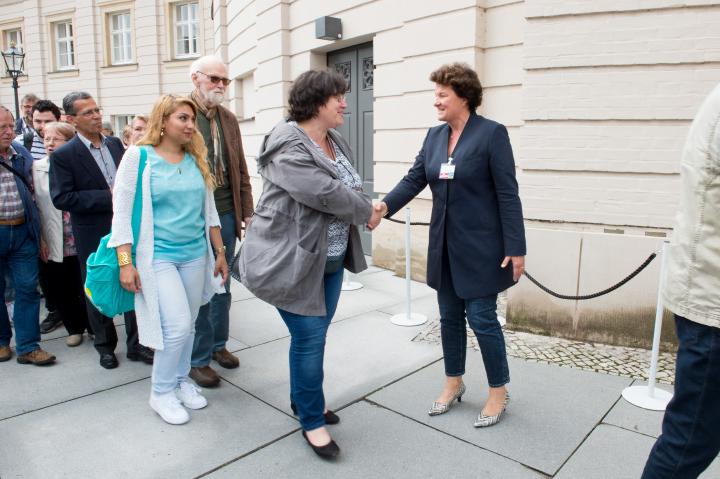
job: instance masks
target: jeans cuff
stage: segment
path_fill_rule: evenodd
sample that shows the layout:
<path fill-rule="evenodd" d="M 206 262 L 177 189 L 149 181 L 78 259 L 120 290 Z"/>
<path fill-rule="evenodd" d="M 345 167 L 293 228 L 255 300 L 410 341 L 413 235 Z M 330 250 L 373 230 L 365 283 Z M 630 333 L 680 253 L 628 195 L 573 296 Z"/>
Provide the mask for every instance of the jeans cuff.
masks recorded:
<path fill-rule="evenodd" d="M 489 381 L 489 387 L 494 388 L 498 388 L 502 387 L 510 383 L 509 377 L 503 381 L 499 383 L 490 383 Z"/>
<path fill-rule="evenodd" d="M 445 375 L 448 377 L 460 377 L 464 375 L 465 373 L 465 371 L 463 371 L 455 373 L 456 372 L 450 373 L 446 371 Z"/>
<path fill-rule="evenodd" d="M 320 416 L 322 417 L 318 420 L 308 424 L 302 424 L 302 427 L 304 431 L 308 431 L 316 429 L 325 426 L 326 424 L 324 417 L 325 416 Z"/>

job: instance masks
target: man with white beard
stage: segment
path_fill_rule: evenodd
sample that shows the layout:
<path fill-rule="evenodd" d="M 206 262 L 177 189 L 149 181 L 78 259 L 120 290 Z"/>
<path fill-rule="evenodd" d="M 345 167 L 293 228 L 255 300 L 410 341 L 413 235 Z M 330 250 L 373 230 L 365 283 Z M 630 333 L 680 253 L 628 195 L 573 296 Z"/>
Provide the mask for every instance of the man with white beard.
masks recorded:
<path fill-rule="evenodd" d="M 205 141 L 208 152 L 207 159 L 216 184 L 215 201 L 221 224 L 224 251 L 215 251 L 216 255 L 225 254 L 229 265 L 234 254 L 236 240 L 240 240 L 243 222 L 248 225 L 253 212 L 253 202 L 249 176 L 242 145 L 241 136 L 236 116 L 221 105 L 230 81 L 227 67 L 218 57 L 206 56 L 198 59 L 191 65 L 190 76 L 195 88 L 190 96 L 198 110 L 196 124 Z M 219 385 L 220 377 L 209 365 L 213 358 L 222 367 L 230 369 L 239 367 L 239 360 L 225 348 L 229 335 L 229 311 L 231 303 L 230 280 L 225 283 L 225 293 L 215 295 L 211 301 L 200 309 L 196 322 L 190 376 L 200 387 L 213 387 Z"/>

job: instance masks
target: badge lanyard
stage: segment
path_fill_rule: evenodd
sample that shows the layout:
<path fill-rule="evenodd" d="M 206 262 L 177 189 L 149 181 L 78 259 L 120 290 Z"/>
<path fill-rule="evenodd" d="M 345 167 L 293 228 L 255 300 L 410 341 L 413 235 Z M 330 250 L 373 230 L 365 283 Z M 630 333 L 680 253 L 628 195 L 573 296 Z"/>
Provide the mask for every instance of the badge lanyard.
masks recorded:
<path fill-rule="evenodd" d="M 451 180 L 454 178 L 455 168 L 456 165 L 453 162 L 453 158 L 454 157 L 450 156 L 447 163 L 442 163 L 440 168 L 439 179 Z"/>

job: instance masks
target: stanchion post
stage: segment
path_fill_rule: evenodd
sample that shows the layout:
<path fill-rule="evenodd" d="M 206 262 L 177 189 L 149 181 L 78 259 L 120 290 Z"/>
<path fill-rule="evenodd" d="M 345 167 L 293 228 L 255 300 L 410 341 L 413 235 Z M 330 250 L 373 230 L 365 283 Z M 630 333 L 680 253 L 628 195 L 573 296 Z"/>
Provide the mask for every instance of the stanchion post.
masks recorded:
<path fill-rule="evenodd" d="M 665 409 L 668 403 L 672 397 L 671 393 L 655 387 L 656 383 L 663 314 L 664 310 L 661 296 L 666 272 L 668 242 L 664 240 L 661 251 L 661 259 L 660 276 L 658 288 L 658 296 L 657 300 L 650 368 L 648 376 L 648 385 L 629 386 L 623 390 L 622 395 L 627 401 L 634 405 L 645 409 L 661 411 Z"/>
<path fill-rule="evenodd" d="M 347 271 L 344 272 L 343 281 L 341 287 L 341 291 L 354 291 L 363 288 L 363 284 L 356 281 L 352 281 L 351 277 Z"/>
<path fill-rule="evenodd" d="M 390 319 L 393 324 L 401 326 L 416 326 L 421 325 L 427 322 L 427 317 L 421 314 L 411 313 L 411 224 L 411 212 L 409 206 L 406 210 L 405 233 L 405 252 L 406 298 L 406 309 L 404 313 L 393 315 Z"/>

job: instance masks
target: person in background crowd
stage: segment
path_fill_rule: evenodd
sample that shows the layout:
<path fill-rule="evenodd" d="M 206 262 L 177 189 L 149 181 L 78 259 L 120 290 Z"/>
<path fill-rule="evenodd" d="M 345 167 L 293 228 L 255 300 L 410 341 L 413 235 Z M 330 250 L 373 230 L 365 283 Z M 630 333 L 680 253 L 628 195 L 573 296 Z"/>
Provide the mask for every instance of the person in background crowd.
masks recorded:
<path fill-rule="evenodd" d="M 667 266 L 661 294 L 666 308 L 674 313 L 679 346 L 676 359 L 675 387 L 674 394 L 665 412 L 661 433 L 651 451 L 642 476 L 643 479 L 696 478 L 714 461 L 720 450 L 720 346 L 720 84 L 718 84 L 702 104 L 690 128 L 681 159 L 681 201 L 672 240 L 667 252 Z"/>
<path fill-rule="evenodd" d="M 130 125 L 126 125 L 123 129 L 121 137 L 121 140 L 123 145 L 126 150 L 131 145 L 130 143 L 130 139 L 132 132 L 132 128 Z"/>
<path fill-rule="evenodd" d="M 133 119 L 130 125 L 131 127 L 130 145 L 136 145 L 144 135 L 146 131 L 148 119 L 145 115 L 136 115 Z"/>
<path fill-rule="evenodd" d="M 58 121 L 60 117 L 60 110 L 51 100 L 39 100 L 31 107 L 32 128 L 23 134 L 18 136 L 15 141 L 22 144 L 31 154 L 34 160 L 38 161 L 46 156 L 46 150 L 43 142 L 44 128 L 47 123 Z M 47 315 L 40 325 L 40 330 L 42 334 L 50 333 L 62 325 L 62 318 L 57 307 L 57 286 L 53 287 L 49 280 L 45 262 L 39 261 L 39 282 L 45 301 L 45 307 L 47 311 Z"/>
<path fill-rule="evenodd" d="M 48 365 L 56 360 L 55 356 L 40 348 L 39 313 L 40 296 L 37 290 L 38 272 L 38 248 L 40 236 L 39 214 L 32 197 L 31 184 L 31 166 L 33 162 L 31 155 L 21 144 L 14 142 L 14 120 L 12 114 L 7 108 L 0 106 L 0 270 L 9 272 L 13 279 L 15 290 L 14 316 L 13 321 L 16 337 L 17 362 L 23 364 Z M 0 311 L 0 362 L 9 360 L 12 356 L 10 345 L 12 331 L 7 309 L 3 307 Z M 0 274 L 0 292 L 4 297 L 5 289 L 5 276 Z"/>
<path fill-rule="evenodd" d="M 21 135 L 32 130 L 32 123 L 31 110 L 33 106 L 40 99 L 34 94 L 30 93 L 23 96 L 20 104 L 22 117 L 15 119 L 14 131 L 16 135 Z"/>
<path fill-rule="evenodd" d="M 106 137 L 114 137 L 114 132 L 110 123 L 111 122 L 102 122 L 102 127 L 101 134 Z"/>
<path fill-rule="evenodd" d="M 207 159 L 216 184 L 214 197 L 222 228 L 222 234 L 227 262 L 233 257 L 237 240 L 241 238 L 242 224 L 248 225 L 253 212 L 253 201 L 247 165 L 244 156 L 238 121 L 233 113 L 221 105 L 229 82 L 227 66 L 217 57 L 207 56 L 194 61 L 190 70 L 190 77 L 195 87 L 190 97 L 197 107 L 197 127 L 204 139 L 208 152 Z M 208 304 L 201 307 L 196 323 L 196 333 L 192 356 L 190 377 L 203 387 L 212 387 L 220 384 L 219 376 L 209 364 L 212 358 L 222 367 L 231 369 L 239 366 L 239 359 L 225 348 L 229 337 L 229 313 L 231 302 L 230 285 L 227 281 L 224 293 L 217 294 Z"/>
<path fill-rule="evenodd" d="M 33 175 L 35 198 L 40 215 L 42 235 L 40 245 L 40 258 L 45 267 L 45 273 L 49 287 L 53 292 L 54 300 L 63 323 L 69 335 L 66 339 L 66 344 L 72 348 L 82 343 L 84 331 L 92 332 L 88 324 L 86 304 L 81 271 L 76 249 L 69 213 L 55 209 L 51 199 L 49 188 L 49 157 L 44 158 L 33 162 Z M 44 125 L 44 144 L 49 155 L 73 138 L 76 132 L 74 127 L 67 123 L 53 122 Z"/>
<path fill-rule="evenodd" d="M 523 273 L 526 248 L 521 202 L 518 193 L 512 149 L 505 126 L 476 114 L 482 99 L 482 88 L 476 72 L 463 62 L 441 66 L 429 76 L 435 84 L 435 105 L 438 120 L 445 122 L 429 130 L 414 164 L 405 177 L 374 208 L 378 216 L 393 215 L 429 185 L 433 199 L 427 263 L 427 284 L 437 291 L 441 321 L 441 334 L 446 378 L 444 388 L 429 410 L 431 416 L 446 413 L 466 391 L 462 377 L 465 373 L 466 345 L 466 319 L 478 340 L 490 390 L 488 399 L 474 423 L 475 427 L 492 426 L 500 420 L 509 400 L 506 384 L 510 381 L 509 370 L 503 333 L 496 314 L 497 294 L 515 284 Z"/>
<path fill-rule="evenodd" d="M 213 196 L 214 178 L 205 159 L 206 151 L 204 141 L 195 128 L 196 106 L 187 98 L 165 94 L 156 103 L 151 113 L 148 131 L 141 142 L 127 151 L 120 165 L 113 193 L 113 215 L 112 236 L 108 246 L 116 248 L 120 267 L 120 280 L 123 287 L 136 294 L 135 303 L 141 343 L 155 348 L 150 405 L 165 422 L 178 425 L 186 423 L 190 418 L 185 408 L 202 409 L 208 402 L 188 380 L 194 335 L 194 322 L 201 304 L 207 303 L 216 291 L 223 290 L 222 282 L 227 281 L 228 271 L 220 225 Z M 145 151 L 147 158 L 142 178 L 142 216 L 153 220 L 141 223 L 138 239 L 134 238 L 131 225 L 141 151 Z M 135 265 L 131 255 L 133 243 L 136 247 Z M 214 277 L 221 281 L 215 285 Z"/>
<path fill-rule="evenodd" d="M 265 138 L 258 160 L 258 170 L 263 180 L 263 192 L 240 254 L 238 274 L 245 286 L 259 298 L 277 308 L 291 335 L 289 355 L 291 408 L 298 414 L 306 441 L 320 457 L 331 458 L 339 455 L 339 448 L 324 425 L 339 423 L 339 417 L 326 408 L 323 390 L 324 354 L 327 331 L 339 301 L 344 267 L 356 273 L 367 268 L 357 226 L 366 224 L 373 212 L 369 197 L 362 193 L 362 181 L 352 166 L 352 153 L 348 144 L 335 129 L 344 123 L 346 80 L 337 72 L 307 71 L 296 79 L 289 94 L 289 121 L 283 121 Z"/>
<path fill-rule="evenodd" d="M 60 117 L 60 110 L 51 100 L 39 100 L 33 106 L 31 110 L 30 117 L 32 120 L 32 128 L 27 132 L 16 137 L 15 141 L 22 144 L 31 154 L 36 161 L 45 157 L 46 153 L 43 141 L 43 131 L 44 127 L 47 123 L 59 121 Z"/>
<path fill-rule="evenodd" d="M 50 154 L 50 192 L 55 209 L 69 212 L 78 259 L 81 267 L 83 285 L 85 279 L 87 257 L 97 249 L 101 238 L 110 231 L 112 216 L 112 190 L 118 166 L 124 151 L 120 139 L 101 135 L 102 115 L 93 97 L 85 92 L 71 92 L 63 98 L 63 107 L 77 131 L 77 136 Z M 100 356 L 100 366 L 111 370 L 119 365 L 114 352 L 118 338 L 112 318 L 103 315 L 87 300 L 89 322 L 95 336 L 94 345 Z M 139 344 L 134 311 L 125 314 L 125 327 L 128 359 L 152 364 L 153 351 Z"/>

